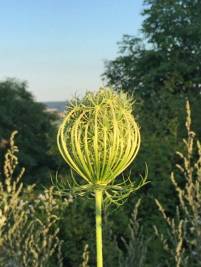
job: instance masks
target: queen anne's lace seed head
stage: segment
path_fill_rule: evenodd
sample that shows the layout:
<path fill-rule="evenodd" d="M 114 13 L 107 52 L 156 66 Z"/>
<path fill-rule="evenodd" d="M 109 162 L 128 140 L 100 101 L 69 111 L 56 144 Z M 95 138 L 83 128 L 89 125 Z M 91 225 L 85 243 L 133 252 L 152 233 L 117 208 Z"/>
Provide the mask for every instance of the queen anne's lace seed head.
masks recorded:
<path fill-rule="evenodd" d="M 107 185 L 112 182 L 121 172 L 125 170 L 134 159 L 140 147 L 140 135 L 139 128 L 132 114 L 132 101 L 125 93 L 114 91 L 108 88 L 106 89 L 102 88 L 97 92 L 88 92 L 82 100 L 77 99 L 73 100 L 67 108 L 65 117 L 59 129 L 57 139 L 59 150 L 64 159 L 70 166 L 74 170 L 90 184 L 101 185 Z"/>

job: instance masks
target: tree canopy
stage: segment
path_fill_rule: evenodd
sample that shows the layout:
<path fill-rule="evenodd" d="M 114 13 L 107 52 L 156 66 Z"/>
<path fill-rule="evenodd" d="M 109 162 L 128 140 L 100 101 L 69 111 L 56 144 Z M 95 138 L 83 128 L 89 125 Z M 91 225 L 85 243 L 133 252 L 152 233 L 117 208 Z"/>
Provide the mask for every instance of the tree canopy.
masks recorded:
<path fill-rule="evenodd" d="M 119 51 L 118 55 L 115 59 L 106 62 L 103 78 L 107 84 L 118 89 L 122 89 L 131 94 L 135 97 L 139 123 L 141 127 L 142 139 L 142 145 L 140 155 L 137 160 L 133 169 L 133 177 L 137 176 L 140 170 L 143 170 L 144 161 L 148 164 L 150 184 L 145 190 L 144 215 L 148 217 L 145 229 L 149 232 L 153 223 L 158 223 L 155 207 L 153 199 L 157 197 L 165 204 L 169 214 L 174 214 L 174 206 L 176 202 L 176 197 L 171 184 L 168 178 L 175 163 L 179 162 L 178 156 L 175 156 L 175 151 L 182 150 L 182 139 L 186 134 L 184 129 L 185 121 L 185 114 L 184 109 L 186 100 L 189 99 L 191 105 L 193 121 L 193 128 L 201 137 L 201 130 L 200 126 L 201 116 L 200 108 L 201 104 L 201 18 L 201 2 L 196 0 L 146 0 L 144 3 L 144 10 L 142 14 L 144 18 L 141 30 L 142 34 L 141 38 L 135 36 L 125 35 L 119 43 Z M 157 254 L 151 249 L 153 258 Z M 185 182 L 181 179 L 181 183 Z"/>
<path fill-rule="evenodd" d="M 143 12 L 144 19 L 141 30 L 143 34 L 143 38 L 137 38 L 134 36 L 125 35 L 119 44 L 119 48 L 120 55 L 114 60 L 107 62 L 104 76 L 109 84 L 111 84 L 118 88 L 120 87 L 132 91 L 140 91 L 142 95 L 148 94 L 152 94 L 156 91 L 167 90 L 176 93 L 188 92 L 190 90 L 192 94 L 199 95 L 201 90 L 201 62 L 199 59 L 201 56 L 201 19 L 200 15 L 201 11 L 201 5 L 200 1 L 195 1 L 186 0 L 180 1 L 164 0 L 144 0 L 145 8 Z"/>
<path fill-rule="evenodd" d="M 0 82 L 0 138 L 6 143 L 10 135 L 14 130 L 18 131 L 17 141 L 21 149 L 19 159 L 22 164 L 34 180 L 41 175 L 43 176 L 47 176 L 47 172 L 53 164 L 53 160 L 49 154 L 50 144 L 49 138 L 53 134 L 54 130 L 53 122 L 55 121 L 55 116 L 46 112 L 46 109 L 44 105 L 35 101 L 31 93 L 27 91 L 27 86 L 26 82 L 21 82 L 14 79 L 8 79 Z M 3 154 L 3 149 L 0 150 Z M 37 177 L 35 174 L 37 170 Z"/>

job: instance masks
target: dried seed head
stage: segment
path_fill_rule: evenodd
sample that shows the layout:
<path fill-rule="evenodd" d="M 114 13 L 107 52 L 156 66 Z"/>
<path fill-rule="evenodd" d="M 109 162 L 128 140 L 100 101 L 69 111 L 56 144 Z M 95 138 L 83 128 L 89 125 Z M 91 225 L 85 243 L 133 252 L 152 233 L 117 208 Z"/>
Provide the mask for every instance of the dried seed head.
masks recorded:
<path fill-rule="evenodd" d="M 140 135 L 139 128 L 132 114 L 132 101 L 125 93 L 114 91 L 108 88 L 102 88 L 97 92 L 88 92 L 82 100 L 77 99 L 73 100 L 67 109 L 66 115 L 59 129 L 57 141 L 60 153 L 69 165 L 73 169 L 90 184 L 107 185 L 115 179 L 121 172 L 125 170 L 135 157 L 140 147 Z"/>

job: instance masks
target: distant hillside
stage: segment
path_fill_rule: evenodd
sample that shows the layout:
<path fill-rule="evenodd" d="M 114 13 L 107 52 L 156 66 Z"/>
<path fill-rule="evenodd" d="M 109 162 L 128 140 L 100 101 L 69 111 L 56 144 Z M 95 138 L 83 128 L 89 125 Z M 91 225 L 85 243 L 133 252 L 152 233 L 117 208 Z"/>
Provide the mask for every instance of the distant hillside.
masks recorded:
<path fill-rule="evenodd" d="M 67 104 L 67 102 L 65 101 L 54 101 L 56 102 L 52 101 L 47 101 L 49 102 L 43 102 L 43 104 L 47 106 L 48 109 L 55 109 L 59 111 L 57 112 L 63 112 Z"/>

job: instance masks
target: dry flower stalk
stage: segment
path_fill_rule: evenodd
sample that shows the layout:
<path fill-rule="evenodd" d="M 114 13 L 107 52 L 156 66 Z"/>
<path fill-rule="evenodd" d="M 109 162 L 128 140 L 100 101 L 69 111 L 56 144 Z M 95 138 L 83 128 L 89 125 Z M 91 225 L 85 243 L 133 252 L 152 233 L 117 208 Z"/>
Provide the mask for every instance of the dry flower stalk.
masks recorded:
<path fill-rule="evenodd" d="M 20 267 L 44 267 L 49 266 L 51 257 L 56 254 L 58 258 L 58 262 L 57 266 L 62 267 L 62 259 L 60 251 L 61 247 L 61 242 L 58 237 L 59 228 L 54 225 L 59 219 L 57 215 L 59 209 L 57 201 L 54 196 L 53 188 L 46 189 L 39 195 L 34 192 L 34 185 L 28 186 L 23 185 L 22 178 L 25 169 L 23 169 L 17 173 L 18 158 L 17 157 L 18 147 L 14 144 L 14 139 L 17 132 L 13 132 L 10 139 L 10 146 L 5 156 L 4 171 L 4 181 L 0 181 L 0 266 L 5 267 L 13 266 Z"/>
<path fill-rule="evenodd" d="M 183 140 L 184 144 L 184 153 L 178 152 L 177 153 L 182 163 L 175 166 L 183 179 L 184 186 L 180 185 L 174 172 L 172 172 L 170 178 L 177 193 L 179 203 L 176 209 L 176 216 L 172 218 L 166 215 L 166 211 L 158 200 L 155 201 L 167 225 L 167 229 L 168 237 L 164 237 L 155 226 L 155 232 L 162 242 L 164 248 L 171 256 L 166 266 L 187 267 L 192 266 L 196 267 L 200 266 L 201 258 L 201 191 L 201 145 L 199 140 L 196 141 L 196 135 L 191 128 L 191 112 L 189 103 L 187 100 L 186 107 L 186 114 L 187 112 L 186 120 L 187 138 Z M 171 260 L 171 259 L 173 259 L 173 264 Z"/>

